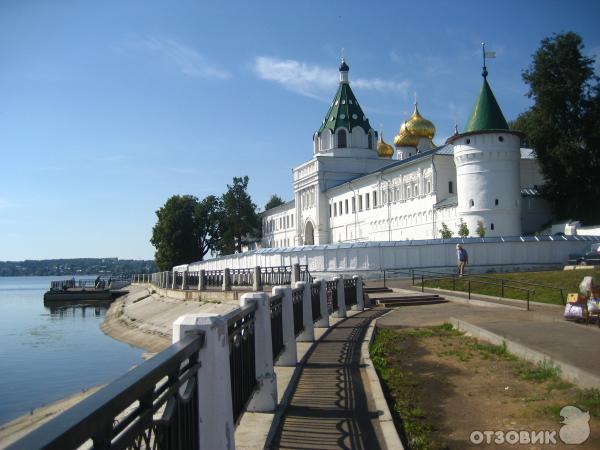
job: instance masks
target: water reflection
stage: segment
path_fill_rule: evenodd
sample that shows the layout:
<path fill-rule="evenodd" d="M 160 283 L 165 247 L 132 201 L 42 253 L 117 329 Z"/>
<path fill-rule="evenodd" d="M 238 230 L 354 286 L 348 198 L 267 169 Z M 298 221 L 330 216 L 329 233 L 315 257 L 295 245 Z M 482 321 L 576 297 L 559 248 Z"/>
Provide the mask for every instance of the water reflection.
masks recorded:
<path fill-rule="evenodd" d="M 103 302 L 93 301 L 87 302 L 83 301 L 76 304 L 72 302 L 59 302 L 53 301 L 51 302 L 44 302 L 44 306 L 50 310 L 51 316 L 60 318 L 71 317 L 81 317 L 85 318 L 86 316 L 100 318 L 105 316 L 110 305 L 110 302 Z"/>

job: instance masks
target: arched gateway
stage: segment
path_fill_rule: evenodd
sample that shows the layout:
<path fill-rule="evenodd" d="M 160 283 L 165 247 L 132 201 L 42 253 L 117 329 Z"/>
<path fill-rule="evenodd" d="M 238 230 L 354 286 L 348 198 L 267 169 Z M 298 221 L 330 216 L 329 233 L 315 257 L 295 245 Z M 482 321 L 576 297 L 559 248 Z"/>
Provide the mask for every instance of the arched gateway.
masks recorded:
<path fill-rule="evenodd" d="M 314 227 L 311 221 L 307 221 L 305 228 L 304 237 L 304 244 L 307 245 L 314 245 Z"/>

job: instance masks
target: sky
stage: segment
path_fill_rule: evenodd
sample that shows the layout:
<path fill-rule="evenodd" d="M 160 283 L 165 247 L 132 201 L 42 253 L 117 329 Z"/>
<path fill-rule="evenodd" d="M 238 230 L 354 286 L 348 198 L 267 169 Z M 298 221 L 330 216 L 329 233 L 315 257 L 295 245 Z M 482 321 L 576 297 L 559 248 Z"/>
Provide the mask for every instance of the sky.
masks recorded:
<path fill-rule="evenodd" d="M 222 194 L 235 176 L 249 175 L 249 193 L 261 209 L 273 193 L 292 200 L 292 168 L 312 158 L 312 135 L 319 127 L 337 88 L 342 50 L 349 65 L 351 87 L 371 123 L 390 143 L 403 120 L 411 115 L 416 94 L 421 114 L 434 122 L 437 132 L 433 142 L 442 144 L 456 125 L 463 130 L 481 84 L 481 42 L 498 56 L 488 62 L 489 82 L 508 121 L 531 106 L 521 75 L 543 38 L 569 30 L 581 34 L 587 55 L 600 55 L 600 2 L 594 1 L 391 1 L 170 1 L 2 0 L 0 8 L 0 260 L 86 257 L 153 258 L 154 250 L 149 241 L 158 210 L 172 194 L 189 194 L 201 197 Z"/>

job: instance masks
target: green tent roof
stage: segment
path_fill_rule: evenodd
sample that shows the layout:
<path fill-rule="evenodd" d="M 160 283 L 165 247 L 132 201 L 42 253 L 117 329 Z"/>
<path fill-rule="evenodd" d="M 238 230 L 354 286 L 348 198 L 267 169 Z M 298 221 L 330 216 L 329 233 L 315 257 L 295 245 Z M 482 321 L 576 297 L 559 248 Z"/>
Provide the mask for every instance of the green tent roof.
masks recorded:
<path fill-rule="evenodd" d="M 329 129 L 333 132 L 342 126 L 351 132 L 354 127 L 359 126 L 367 133 L 371 130 L 370 124 L 358 102 L 348 82 L 341 81 L 339 85 L 338 89 L 330 107 L 318 131 L 320 135 L 325 129 Z M 348 67 L 343 61 L 340 71 L 348 71 Z"/>
<path fill-rule="evenodd" d="M 472 132 L 488 130 L 509 130 L 509 127 L 490 87 L 485 77 L 484 81 L 472 111 L 464 132 Z"/>

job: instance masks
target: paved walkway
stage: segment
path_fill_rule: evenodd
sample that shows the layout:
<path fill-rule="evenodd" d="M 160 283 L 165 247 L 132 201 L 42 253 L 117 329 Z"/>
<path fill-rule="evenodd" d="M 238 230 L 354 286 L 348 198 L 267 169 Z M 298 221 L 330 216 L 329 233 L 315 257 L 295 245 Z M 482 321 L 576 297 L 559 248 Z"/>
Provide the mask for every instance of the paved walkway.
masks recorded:
<path fill-rule="evenodd" d="M 377 416 L 368 391 L 365 390 L 364 375 L 360 367 L 360 348 L 368 325 L 371 320 L 382 314 L 383 310 L 370 310 L 359 313 L 336 324 L 313 346 L 303 367 L 298 382 L 288 405 L 285 410 L 272 448 L 297 449 L 382 449 Z"/>

